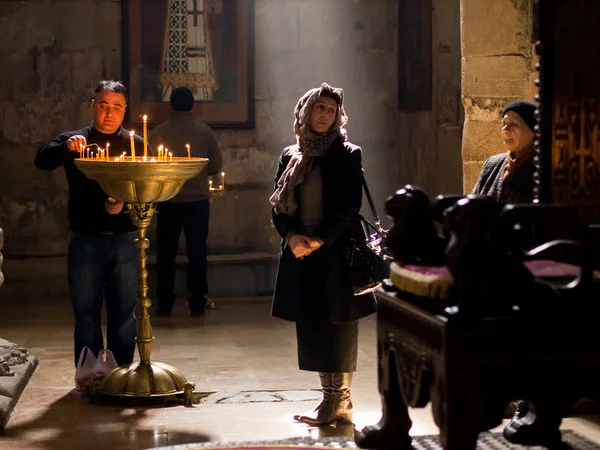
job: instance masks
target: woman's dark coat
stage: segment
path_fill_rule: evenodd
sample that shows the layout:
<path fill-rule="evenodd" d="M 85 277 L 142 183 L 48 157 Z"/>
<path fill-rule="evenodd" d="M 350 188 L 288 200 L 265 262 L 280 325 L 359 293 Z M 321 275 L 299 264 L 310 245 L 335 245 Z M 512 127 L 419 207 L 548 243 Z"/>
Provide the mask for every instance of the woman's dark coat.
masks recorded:
<path fill-rule="evenodd" d="M 324 242 L 323 246 L 303 259 L 296 258 L 285 241 L 285 236 L 292 231 L 303 235 L 303 228 L 299 218 L 273 212 L 273 223 L 283 239 L 272 309 L 272 316 L 295 322 L 318 322 L 341 323 L 357 320 L 374 312 L 375 306 L 373 293 L 354 297 L 351 287 L 349 269 L 344 262 L 342 251 L 344 245 L 354 233 L 362 233 L 358 217 L 362 201 L 362 183 L 361 148 L 339 139 L 332 143 L 325 155 L 316 159 L 315 164 L 320 167 L 323 187 L 323 219 L 312 234 L 313 238 L 319 238 Z M 297 145 L 285 148 L 281 156 L 275 182 L 276 186 L 292 155 L 297 149 Z"/>
<path fill-rule="evenodd" d="M 534 178 L 535 167 L 532 161 L 528 161 L 504 179 L 504 175 L 508 162 L 507 153 L 501 153 L 493 156 L 487 159 L 483 165 L 478 179 L 472 193 L 476 195 L 489 195 L 502 204 L 513 203 L 529 203 L 533 202 Z"/>

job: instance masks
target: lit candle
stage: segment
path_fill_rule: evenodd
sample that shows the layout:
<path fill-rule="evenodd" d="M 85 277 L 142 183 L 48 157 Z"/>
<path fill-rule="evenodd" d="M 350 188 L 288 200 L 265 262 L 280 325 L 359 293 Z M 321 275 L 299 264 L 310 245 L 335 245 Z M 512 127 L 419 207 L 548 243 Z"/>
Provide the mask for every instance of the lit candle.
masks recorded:
<path fill-rule="evenodd" d="M 165 146 L 161 145 L 158 148 L 158 159 L 160 162 L 161 157 L 164 147 Z"/>
<path fill-rule="evenodd" d="M 121 158 L 118 157 L 114 158 L 115 163 L 116 162 L 119 162 L 121 160 L 119 159 Z"/>
<path fill-rule="evenodd" d="M 89 146 L 86 150 L 87 157 L 89 160 L 90 155 L 90 151 Z"/>
<path fill-rule="evenodd" d="M 209 190 L 213 190 L 212 183 L 213 183 L 212 180 L 209 180 Z"/>
<path fill-rule="evenodd" d="M 109 150 L 110 144 L 108 141 L 106 144 L 106 158 L 108 161 L 109 157 Z"/>
<path fill-rule="evenodd" d="M 190 149 L 190 145 L 188 144 L 186 144 L 187 153 L 188 159 L 191 159 Z"/>
<path fill-rule="evenodd" d="M 162 159 L 163 161 L 167 161 L 167 157 L 169 152 L 168 153 L 168 148 L 165 147 L 163 154 L 163 158 Z"/>
<path fill-rule="evenodd" d="M 221 172 L 221 185 L 224 190 L 225 184 L 225 172 Z"/>
<path fill-rule="evenodd" d="M 100 159 L 103 160 L 105 160 L 104 154 L 104 150 L 100 150 L 101 155 Z"/>
<path fill-rule="evenodd" d="M 84 156 L 84 149 L 82 144 L 80 144 L 80 157 L 83 158 L 84 158 L 85 154 Z"/>
<path fill-rule="evenodd" d="M 148 147 L 147 138 L 147 115 L 144 115 L 143 118 L 143 129 L 144 149 L 144 157 L 147 157 L 147 151 Z"/>
<path fill-rule="evenodd" d="M 173 155 L 172 152 L 169 152 L 169 159 L 172 163 L 173 159 Z"/>
<path fill-rule="evenodd" d="M 154 163 L 158 161 L 154 158 L 153 158 L 149 161 L 152 163 Z"/>
<path fill-rule="evenodd" d="M 135 151 L 134 134 L 135 134 L 133 130 L 131 131 L 130 132 L 130 137 L 131 151 L 131 155 L 132 161 L 135 161 Z"/>

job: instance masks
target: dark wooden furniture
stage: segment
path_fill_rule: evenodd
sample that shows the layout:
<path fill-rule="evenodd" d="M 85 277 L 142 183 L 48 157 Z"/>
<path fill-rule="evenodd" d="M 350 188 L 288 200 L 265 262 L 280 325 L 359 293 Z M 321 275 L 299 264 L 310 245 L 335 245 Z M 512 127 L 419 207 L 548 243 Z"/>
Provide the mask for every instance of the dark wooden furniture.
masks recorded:
<path fill-rule="evenodd" d="M 600 396 L 600 335 L 597 331 L 600 298 L 596 299 L 591 253 L 573 241 L 557 240 L 527 251 L 507 245 L 504 240 L 518 218 L 535 216 L 532 210 L 545 210 L 544 205 L 501 208 L 487 198 L 466 198 L 446 212 L 446 224 L 448 235 L 444 266 L 420 264 L 430 255 L 424 253 L 409 264 L 400 263 L 395 249 L 396 262 L 392 269 L 393 286 L 389 280 L 385 287 L 376 293 L 378 302 L 378 346 L 380 391 L 384 405 L 382 422 L 372 427 L 368 427 L 355 437 L 362 448 L 410 448 L 408 407 L 423 407 L 431 401 L 435 421 L 440 428 L 442 442 L 446 450 L 467 450 L 475 448 L 478 433 L 500 425 L 506 406 L 511 400 L 528 399 L 536 405 L 546 428 L 540 443 L 547 439 L 559 440 L 558 426 L 574 400 L 582 396 L 596 397 Z M 548 217 L 568 216 L 569 207 L 546 209 L 542 215 Z M 528 237 L 535 232 L 535 225 L 522 227 Z M 393 198 L 387 202 L 399 203 L 401 199 Z M 406 216 L 395 219 L 402 223 Z"/>
<path fill-rule="evenodd" d="M 379 388 L 383 404 L 382 422 L 356 433 L 358 446 L 373 449 L 410 449 L 408 407 L 423 407 L 430 401 L 444 450 L 474 450 L 479 432 L 500 425 L 506 406 L 512 400 L 528 400 L 536 408 L 534 427 L 522 426 L 519 431 L 527 442 L 553 446 L 560 440 L 559 424 L 577 397 L 600 398 L 600 291 L 594 270 L 599 260 L 600 186 L 600 54 L 586 51 L 589 42 L 600 42 L 600 2 L 585 0 L 536 0 L 535 28 L 541 42 L 535 46 L 540 59 L 538 126 L 536 132 L 536 164 L 534 204 L 502 207 L 485 198 L 440 197 L 431 202 L 417 188 L 408 186 L 386 202 L 386 213 L 395 219 L 388 242 L 396 260 L 390 278 L 376 294 L 378 302 L 378 324 Z M 444 221 L 444 236 L 434 232 L 435 221 Z"/>

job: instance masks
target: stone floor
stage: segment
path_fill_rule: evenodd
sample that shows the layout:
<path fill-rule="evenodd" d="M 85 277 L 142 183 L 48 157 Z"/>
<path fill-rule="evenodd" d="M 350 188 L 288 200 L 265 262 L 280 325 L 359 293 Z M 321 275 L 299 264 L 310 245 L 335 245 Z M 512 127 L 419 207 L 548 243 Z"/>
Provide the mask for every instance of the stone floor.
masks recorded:
<path fill-rule="evenodd" d="M 140 406 L 122 405 L 108 400 L 94 405 L 73 390 L 72 319 L 67 292 L 63 282 L 46 283 L 6 283 L 0 291 L 0 337 L 25 346 L 39 359 L 39 366 L 11 417 L 4 436 L 0 438 L 0 449 L 139 449 L 197 442 L 279 439 L 349 432 L 332 428 L 319 431 L 294 423 L 292 414 L 312 409 L 313 401 L 284 401 L 247 403 L 208 401 L 191 408 L 176 405 Z M 181 369 L 188 378 L 196 383 L 198 392 L 224 398 L 242 391 L 300 391 L 318 388 L 318 376 L 297 370 L 293 324 L 270 318 L 268 298 L 252 299 L 217 299 L 216 308 L 200 319 L 188 318 L 182 302 L 178 304 L 173 319 L 153 319 L 155 339 L 153 360 L 167 362 Z M 357 428 L 377 422 L 380 416 L 380 401 L 377 390 L 376 373 L 375 319 L 371 317 L 362 321 L 360 333 L 359 369 L 355 376 L 353 395 Z M 564 428 L 574 430 L 600 443 L 600 421 L 593 417 L 585 419 L 573 418 L 564 421 Z M 410 411 L 414 422 L 411 433 L 415 435 L 438 433 L 427 409 Z M 259 393 L 254 398 L 260 401 L 265 395 Z M 305 393 L 309 399 L 315 393 Z"/>

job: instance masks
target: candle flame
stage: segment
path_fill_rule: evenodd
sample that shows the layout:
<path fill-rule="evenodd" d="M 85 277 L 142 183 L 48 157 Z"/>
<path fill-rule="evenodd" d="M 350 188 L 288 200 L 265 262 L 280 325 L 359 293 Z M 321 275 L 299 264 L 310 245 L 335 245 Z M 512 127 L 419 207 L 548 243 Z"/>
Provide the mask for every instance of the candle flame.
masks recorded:
<path fill-rule="evenodd" d="M 144 115 L 143 117 L 143 121 L 147 121 L 147 115 Z"/>
<path fill-rule="evenodd" d="M 119 159 L 121 158 L 118 157 L 114 158 L 115 163 L 116 162 L 119 162 L 121 160 Z"/>
<path fill-rule="evenodd" d="M 162 151 L 164 147 L 163 145 L 159 145 L 158 150 Z"/>
<path fill-rule="evenodd" d="M 133 137 L 135 133 L 134 130 L 131 130 L 130 133 L 130 137 Z"/>
<path fill-rule="evenodd" d="M 154 158 L 153 157 L 150 161 L 150 162 L 154 162 L 154 163 L 158 161 Z"/>
<path fill-rule="evenodd" d="M 225 176 L 225 172 L 221 172 L 221 176 Z"/>

